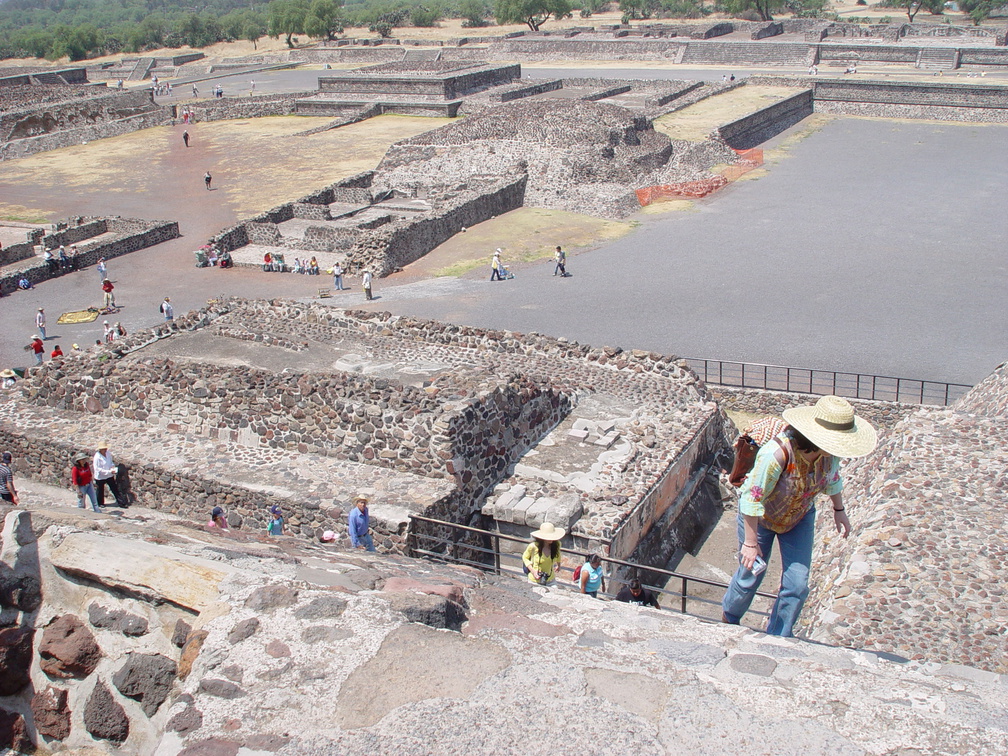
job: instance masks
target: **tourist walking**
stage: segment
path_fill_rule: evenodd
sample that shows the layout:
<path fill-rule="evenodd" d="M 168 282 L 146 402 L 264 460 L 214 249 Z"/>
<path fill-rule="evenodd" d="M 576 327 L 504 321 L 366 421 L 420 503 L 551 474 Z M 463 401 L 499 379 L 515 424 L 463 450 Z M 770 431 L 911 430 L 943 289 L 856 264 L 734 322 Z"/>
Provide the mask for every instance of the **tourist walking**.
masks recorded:
<path fill-rule="evenodd" d="M 551 523 L 545 521 L 541 527 L 531 533 L 533 540 L 527 547 L 522 558 L 524 571 L 528 576 L 529 582 L 545 585 L 550 585 L 555 582 L 556 574 L 561 562 L 561 554 L 560 541 L 566 533 L 564 529 L 558 528 Z"/>
<path fill-rule="evenodd" d="M 189 147 L 190 137 L 189 133 L 186 129 L 183 133 L 182 137 L 185 147 L 187 148 Z"/>
<path fill-rule="evenodd" d="M 624 586 L 615 596 L 615 600 L 639 606 L 651 606 L 657 609 L 661 609 L 657 598 L 654 592 L 643 588 L 639 579 L 633 578 L 628 586 Z"/>
<path fill-rule="evenodd" d="M 43 341 L 47 339 L 46 330 L 46 318 L 44 308 L 39 307 L 37 311 L 35 319 L 36 325 Z"/>
<path fill-rule="evenodd" d="M 362 284 L 367 302 L 373 300 L 372 289 L 372 273 L 368 270 L 364 270 L 362 277 Z"/>
<path fill-rule="evenodd" d="M 815 527 L 815 499 L 821 492 L 831 498 L 835 528 L 845 539 L 851 531 L 842 496 L 843 483 L 840 474 L 839 459 L 866 456 L 876 447 L 876 431 L 866 420 L 856 415 L 848 400 L 835 396 L 824 396 L 813 406 L 790 408 L 782 413 L 787 426 L 774 440 L 760 446 L 752 469 L 741 486 L 738 519 L 739 565 L 722 601 L 724 623 L 738 624 L 748 609 L 762 581 L 775 538 L 779 544 L 782 562 L 781 584 L 766 629 L 767 634 L 790 636 L 806 599 Z"/>
<path fill-rule="evenodd" d="M 11 468 L 12 460 L 12 454 L 6 450 L 0 457 L 0 500 L 8 504 L 16 506 L 20 505 L 18 494 L 15 487 L 13 473 Z"/>
<path fill-rule="evenodd" d="M 354 506 L 350 511 L 348 518 L 348 532 L 352 547 L 356 549 L 365 549 L 371 552 L 376 551 L 369 526 L 368 497 L 359 494 L 353 501 Z"/>
<path fill-rule="evenodd" d="M 270 509 L 271 518 L 268 523 L 267 528 L 267 533 L 270 535 L 283 535 L 284 529 L 284 520 L 281 508 L 277 505 L 273 505 Z"/>
<path fill-rule="evenodd" d="M 105 491 L 106 485 L 113 494 L 117 507 L 124 508 L 125 504 L 116 481 L 119 469 L 115 463 L 112 455 L 108 448 L 108 441 L 100 441 L 93 459 L 93 468 L 99 508 L 104 506 Z"/>
<path fill-rule="evenodd" d="M 29 346 L 35 357 L 36 365 L 39 365 L 43 364 L 44 356 L 44 346 L 42 341 L 37 334 L 32 334 Z"/>
<path fill-rule="evenodd" d="M 211 190 L 211 184 L 212 178 L 211 174 L 208 169 L 204 176 L 204 180 L 207 191 Z"/>
<path fill-rule="evenodd" d="M 173 321 L 174 317 L 174 310 L 169 297 L 166 296 L 160 306 L 160 310 L 164 317 L 166 323 Z"/>
<path fill-rule="evenodd" d="M 344 290 L 343 281 L 343 270 L 341 265 L 337 262 L 334 266 L 333 271 L 333 284 L 334 290 L 338 290 L 340 291 Z"/>
<path fill-rule="evenodd" d="M 501 272 L 503 267 L 500 258 L 502 250 L 499 248 L 494 252 L 491 265 L 492 269 L 490 281 L 499 280 L 503 280 L 502 274 Z"/>
<path fill-rule="evenodd" d="M 208 528 L 214 528 L 222 530 L 228 530 L 229 527 L 223 507 L 216 506 L 212 508 L 210 521 L 206 524 Z"/>
<path fill-rule="evenodd" d="M 554 259 L 555 257 L 555 267 L 553 275 L 555 276 L 559 274 L 563 277 L 567 277 L 566 268 L 565 270 L 566 255 L 561 246 L 557 246 L 555 252 Z"/>
<path fill-rule="evenodd" d="M 598 591 L 605 591 L 605 583 L 601 556 L 598 554 L 593 554 L 583 565 L 580 572 L 579 586 L 581 593 L 597 597 Z"/>
<path fill-rule="evenodd" d="M 104 308 L 107 310 L 112 310 L 115 306 L 114 287 L 112 283 L 109 279 L 105 278 L 102 283 L 102 289 L 104 293 Z"/>
<path fill-rule="evenodd" d="M 107 277 L 107 262 L 105 257 L 101 257 L 98 261 L 96 267 L 97 272 L 99 276 L 99 279 L 102 283 Z"/>
<path fill-rule="evenodd" d="M 71 483 L 77 494 L 77 507 L 85 509 L 85 498 L 90 500 L 93 511 L 97 512 L 101 511 L 98 503 L 89 456 L 83 452 L 74 457 L 71 473 Z"/>

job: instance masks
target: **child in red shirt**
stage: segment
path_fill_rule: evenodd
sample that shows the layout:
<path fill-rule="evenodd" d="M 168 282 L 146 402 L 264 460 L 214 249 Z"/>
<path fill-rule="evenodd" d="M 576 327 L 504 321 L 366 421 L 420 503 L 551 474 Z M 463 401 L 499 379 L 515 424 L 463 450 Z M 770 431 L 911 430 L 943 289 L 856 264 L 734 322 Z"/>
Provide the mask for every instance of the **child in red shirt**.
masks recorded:
<path fill-rule="evenodd" d="M 78 493 L 78 508 L 85 508 L 85 497 L 90 499 L 93 511 L 100 512 L 93 480 L 93 475 L 90 465 L 90 457 L 83 453 L 76 456 L 71 472 L 71 481 Z"/>

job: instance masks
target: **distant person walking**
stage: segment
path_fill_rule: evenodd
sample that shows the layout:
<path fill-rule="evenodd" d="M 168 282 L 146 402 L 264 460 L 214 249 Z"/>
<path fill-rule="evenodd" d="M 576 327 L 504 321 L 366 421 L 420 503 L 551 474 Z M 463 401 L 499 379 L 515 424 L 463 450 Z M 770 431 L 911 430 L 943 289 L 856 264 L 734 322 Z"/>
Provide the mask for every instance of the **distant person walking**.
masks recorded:
<path fill-rule="evenodd" d="M 190 141 L 190 136 L 188 130 L 184 131 L 182 136 L 185 147 L 187 148 L 191 145 L 189 145 Z"/>
<path fill-rule="evenodd" d="M 491 265 L 492 269 L 490 281 L 498 280 L 503 280 L 502 273 L 502 268 L 503 266 L 501 262 L 500 257 L 502 250 L 499 248 L 494 252 Z"/>
<path fill-rule="evenodd" d="M 198 97 L 199 92 L 197 87 L 195 83 L 193 83 L 192 86 L 192 93 L 193 97 Z"/>
<path fill-rule="evenodd" d="M 566 253 L 562 250 L 561 246 L 557 246 L 555 252 L 554 259 L 555 257 L 555 267 L 553 275 L 555 276 L 559 274 L 563 277 L 567 276 L 565 267 L 566 257 Z"/>
<path fill-rule="evenodd" d="M 866 456 L 876 447 L 877 435 L 871 424 L 857 415 L 848 400 L 835 396 L 824 396 L 813 406 L 789 408 L 782 413 L 787 427 L 771 441 L 762 445 L 756 455 L 754 465 L 741 486 L 738 517 L 739 565 L 722 600 L 723 622 L 737 625 L 747 611 L 765 575 L 765 568 L 775 540 L 779 541 L 782 563 L 781 584 L 766 629 L 770 635 L 790 636 L 809 592 L 808 584 L 815 530 L 815 498 L 824 493 L 831 499 L 835 529 L 846 539 L 851 529 L 843 501 L 840 459 Z"/>
<path fill-rule="evenodd" d="M 362 284 L 367 302 L 373 300 L 372 289 L 372 273 L 368 270 L 364 270 L 362 277 Z"/>
<path fill-rule="evenodd" d="M 253 96 L 256 89 L 256 83 L 254 79 L 250 81 L 250 97 L 252 94 Z"/>
<path fill-rule="evenodd" d="M 107 277 L 107 262 L 105 257 L 101 257 L 98 261 L 96 267 L 97 272 L 99 276 L 99 279 L 102 283 Z"/>
<path fill-rule="evenodd" d="M 211 186 L 212 178 L 211 174 L 208 170 L 204 176 L 204 180 L 207 191 L 211 190 Z"/>
<path fill-rule="evenodd" d="M 43 341 L 47 339 L 46 330 L 46 318 L 44 308 L 39 307 L 37 311 L 35 319 L 36 325 Z"/>
<path fill-rule="evenodd" d="M 597 597 L 598 591 L 605 591 L 605 583 L 601 557 L 597 554 L 593 554 L 584 564 L 581 569 L 580 575 L 579 588 L 581 593 Z"/>
<path fill-rule="evenodd" d="M 43 364 L 44 356 L 44 346 L 42 341 L 37 334 L 32 334 L 30 343 L 28 348 L 33 352 L 37 366 Z"/>
<path fill-rule="evenodd" d="M 365 549 L 370 552 L 376 551 L 369 526 L 368 497 L 359 495 L 354 498 L 354 506 L 351 510 L 348 517 L 348 534 L 350 538 L 352 547 L 356 549 Z"/>
<path fill-rule="evenodd" d="M 173 321 L 174 317 L 174 310 L 169 297 L 165 297 L 160 307 L 160 310 L 164 317 L 166 323 Z"/>

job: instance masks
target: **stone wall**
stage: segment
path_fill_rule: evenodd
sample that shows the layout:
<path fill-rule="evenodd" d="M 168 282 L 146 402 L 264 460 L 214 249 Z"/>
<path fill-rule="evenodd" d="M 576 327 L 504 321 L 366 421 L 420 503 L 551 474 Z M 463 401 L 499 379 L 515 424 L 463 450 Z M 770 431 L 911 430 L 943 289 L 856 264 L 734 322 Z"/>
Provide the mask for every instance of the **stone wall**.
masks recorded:
<path fill-rule="evenodd" d="M 35 246 L 27 241 L 22 243 L 9 245 L 0 250 L 0 266 L 5 266 L 32 257 L 35 253 Z"/>
<path fill-rule="evenodd" d="M 70 246 L 107 232 L 109 229 L 105 218 L 96 218 L 74 224 L 48 234 L 43 237 L 42 243 L 44 248 L 53 250 L 62 245 Z"/>
<path fill-rule="evenodd" d="M 750 34 L 750 39 L 755 40 L 753 41 L 783 34 L 784 29 L 782 23 L 778 22 L 767 22 L 752 30 Z"/>
<path fill-rule="evenodd" d="M 228 97 L 199 100 L 185 106 L 193 114 L 193 121 L 204 122 L 234 119 L 289 115 L 294 114 L 296 101 L 314 93 L 310 92 L 300 92 L 296 93 L 266 94 L 251 97 Z M 179 120 L 182 106 L 171 106 L 172 118 Z"/>
<path fill-rule="evenodd" d="M 118 136 L 136 131 L 167 124 L 170 120 L 170 113 L 165 109 L 158 110 L 109 122 L 102 122 L 25 138 L 0 144 L 0 160 L 14 159 L 45 151 L 82 144 L 104 138 Z"/>
<path fill-rule="evenodd" d="M 101 87 L 80 89 L 79 96 L 55 102 L 42 101 L 37 104 L 5 112 L 0 119 L 0 141 L 18 140 L 50 133 L 119 120 L 139 115 L 150 110 L 154 107 L 150 94 L 143 91 L 116 91 Z M 43 97 L 50 89 L 38 86 L 39 97 Z M 30 87 L 26 91 L 32 94 L 37 88 Z M 66 88 L 57 87 L 55 91 L 60 92 Z"/>
<path fill-rule="evenodd" d="M 149 221 L 137 219 L 105 218 L 104 222 L 108 231 L 113 232 L 115 236 L 80 251 L 75 259 L 75 269 L 96 264 L 100 257 L 110 259 L 179 237 L 178 222 L 156 221 Z M 34 285 L 64 273 L 58 269 L 51 272 L 48 265 L 37 256 L 0 279 L 0 290 L 5 294 L 13 292 L 17 287 L 17 281 L 22 277 L 27 277 Z M 91 219 L 80 219 L 85 223 L 89 223 Z M 47 244 L 43 236 L 42 244 Z"/>
<path fill-rule="evenodd" d="M 733 149 L 743 150 L 755 147 L 794 125 L 813 113 L 813 91 L 808 89 L 722 126 L 717 129 L 717 134 Z"/>
<path fill-rule="evenodd" d="M 525 190 L 527 175 L 518 176 L 506 177 L 481 190 L 466 192 L 450 204 L 437 208 L 427 215 L 414 219 L 404 219 L 387 224 L 361 237 L 348 253 L 346 267 L 350 274 L 368 269 L 379 277 L 385 276 L 419 259 L 461 230 L 522 206 Z"/>

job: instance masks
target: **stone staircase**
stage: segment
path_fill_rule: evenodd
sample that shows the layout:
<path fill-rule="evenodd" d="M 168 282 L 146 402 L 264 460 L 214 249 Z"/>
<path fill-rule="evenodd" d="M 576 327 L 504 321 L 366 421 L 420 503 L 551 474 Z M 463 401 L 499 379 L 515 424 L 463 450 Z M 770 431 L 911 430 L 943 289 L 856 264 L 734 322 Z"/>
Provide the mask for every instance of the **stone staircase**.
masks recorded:
<path fill-rule="evenodd" d="M 129 81 L 141 81 L 147 78 L 151 70 L 155 66 L 156 59 L 152 57 L 139 58 L 128 78 Z"/>
<path fill-rule="evenodd" d="M 917 55 L 916 68 L 923 70 L 954 70 L 959 68 L 960 54 L 958 49 L 952 48 L 922 48 Z"/>
<path fill-rule="evenodd" d="M 413 50 L 406 50 L 403 58 L 403 62 L 415 62 L 438 61 L 441 59 L 441 49 L 417 49 Z"/>

